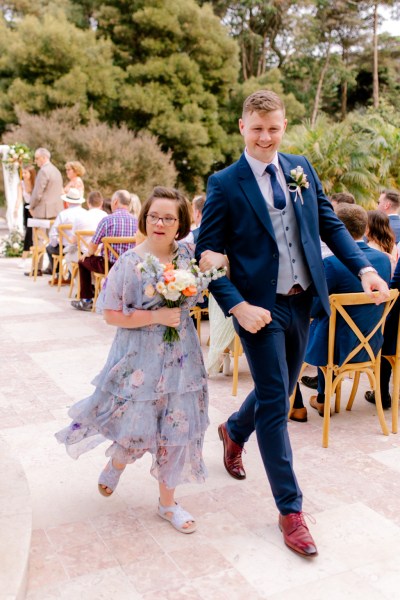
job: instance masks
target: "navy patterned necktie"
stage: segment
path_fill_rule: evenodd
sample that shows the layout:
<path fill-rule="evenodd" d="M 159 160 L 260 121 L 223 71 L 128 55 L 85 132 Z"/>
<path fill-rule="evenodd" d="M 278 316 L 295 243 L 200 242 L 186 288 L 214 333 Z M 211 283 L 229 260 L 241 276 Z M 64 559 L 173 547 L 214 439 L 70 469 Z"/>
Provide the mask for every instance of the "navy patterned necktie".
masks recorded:
<path fill-rule="evenodd" d="M 283 190 L 277 178 L 276 173 L 275 167 L 273 164 L 269 164 L 264 171 L 270 175 L 270 179 L 273 195 L 274 205 L 276 209 L 282 210 L 286 207 L 286 198 Z"/>

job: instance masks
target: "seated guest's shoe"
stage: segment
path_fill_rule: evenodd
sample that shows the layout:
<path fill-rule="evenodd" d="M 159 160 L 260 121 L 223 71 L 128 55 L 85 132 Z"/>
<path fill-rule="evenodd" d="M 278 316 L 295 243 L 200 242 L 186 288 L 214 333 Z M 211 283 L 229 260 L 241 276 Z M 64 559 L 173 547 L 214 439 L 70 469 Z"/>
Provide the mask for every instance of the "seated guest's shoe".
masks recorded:
<path fill-rule="evenodd" d="M 43 274 L 46 275 L 52 275 L 52 269 L 48 267 L 44 270 L 43 269 Z"/>
<path fill-rule="evenodd" d="M 305 386 L 316 390 L 318 385 L 318 376 L 313 377 L 311 376 L 303 376 L 301 379 L 301 383 L 305 385 Z"/>
<path fill-rule="evenodd" d="M 289 413 L 289 419 L 296 422 L 307 422 L 307 411 L 306 407 L 301 407 L 299 408 L 292 408 L 290 412 Z"/>
<path fill-rule="evenodd" d="M 71 279 L 69 278 L 62 278 L 60 286 L 70 285 L 71 281 Z M 51 285 L 58 286 L 58 276 L 56 276 L 53 282 L 53 279 L 48 282 L 50 286 Z"/>
<path fill-rule="evenodd" d="M 43 271 L 39 269 L 38 268 L 37 275 L 37 276 L 41 276 L 43 275 Z M 29 270 L 28 272 L 24 272 L 25 277 L 26 276 L 30 276 L 31 274 L 31 273 Z M 34 272 L 33 271 L 32 276 L 34 276 Z"/>
<path fill-rule="evenodd" d="M 85 311 L 92 311 L 93 305 L 93 301 L 91 300 L 86 300 L 82 299 L 80 300 L 76 300 L 71 302 L 71 306 L 76 309 L 78 310 Z"/>
<path fill-rule="evenodd" d="M 291 549 L 302 556 L 313 557 L 318 554 L 316 546 L 314 541 L 305 522 L 303 513 L 301 512 L 284 515 L 279 514 L 279 527 L 283 534 L 285 544 Z"/>
<path fill-rule="evenodd" d="M 218 434 L 223 443 L 224 455 L 224 465 L 228 473 L 234 478 L 240 480 L 245 479 L 246 475 L 242 461 L 242 455 L 243 447 L 235 443 L 229 436 L 226 427 L 225 423 L 218 426 Z"/>
<path fill-rule="evenodd" d="M 311 396 L 309 400 L 310 406 L 318 411 L 319 415 L 324 418 L 324 401 L 319 401 L 319 400 L 324 397 L 319 394 L 317 395 L 319 396 Z M 332 409 L 331 408 L 330 411 L 331 417 L 333 413 Z"/>
<path fill-rule="evenodd" d="M 382 406 L 384 410 L 391 408 L 391 398 L 390 394 L 386 397 L 382 397 Z M 373 391 L 366 391 L 365 394 L 365 399 L 369 402 L 373 404 L 375 404 L 375 392 Z"/>

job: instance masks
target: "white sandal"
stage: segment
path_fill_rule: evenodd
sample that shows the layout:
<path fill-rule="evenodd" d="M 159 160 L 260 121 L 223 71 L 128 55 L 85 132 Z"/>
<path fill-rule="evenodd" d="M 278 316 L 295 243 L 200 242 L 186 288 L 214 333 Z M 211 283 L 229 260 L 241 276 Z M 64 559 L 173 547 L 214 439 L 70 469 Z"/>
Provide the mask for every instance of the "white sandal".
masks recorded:
<path fill-rule="evenodd" d="M 117 469 L 113 464 L 113 460 L 111 457 L 106 466 L 101 473 L 99 477 L 98 484 L 98 490 L 103 496 L 108 497 L 112 495 L 116 488 L 118 484 L 120 478 L 125 468 Z M 112 491 L 107 492 L 107 488 Z"/>
<path fill-rule="evenodd" d="M 192 515 L 186 511 L 176 502 L 174 506 L 166 507 L 162 506 L 159 502 L 158 509 L 158 515 L 162 518 L 170 522 L 173 527 L 178 531 L 182 533 L 189 534 L 195 531 L 197 526 L 195 521 Z M 192 522 L 186 527 L 183 526 L 188 523 L 188 522 Z"/>

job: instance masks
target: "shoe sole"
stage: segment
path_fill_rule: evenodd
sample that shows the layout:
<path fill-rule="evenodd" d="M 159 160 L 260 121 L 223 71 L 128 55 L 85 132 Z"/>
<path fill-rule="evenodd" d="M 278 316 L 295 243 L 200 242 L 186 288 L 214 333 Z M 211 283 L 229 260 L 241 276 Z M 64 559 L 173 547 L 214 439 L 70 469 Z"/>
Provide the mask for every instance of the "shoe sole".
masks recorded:
<path fill-rule="evenodd" d="M 237 476 L 231 473 L 228 468 L 225 459 L 225 443 L 224 438 L 222 432 L 221 426 L 218 427 L 218 432 L 221 442 L 222 440 L 223 446 L 223 458 L 224 466 L 229 475 L 233 478 L 237 480 L 243 480 L 247 477 L 246 476 L 245 474 L 242 478 L 241 476 Z"/>
<path fill-rule="evenodd" d="M 291 416 L 289 416 L 289 420 L 296 422 L 300 422 L 303 423 L 308 421 L 308 419 L 307 417 L 302 419 Z"/>

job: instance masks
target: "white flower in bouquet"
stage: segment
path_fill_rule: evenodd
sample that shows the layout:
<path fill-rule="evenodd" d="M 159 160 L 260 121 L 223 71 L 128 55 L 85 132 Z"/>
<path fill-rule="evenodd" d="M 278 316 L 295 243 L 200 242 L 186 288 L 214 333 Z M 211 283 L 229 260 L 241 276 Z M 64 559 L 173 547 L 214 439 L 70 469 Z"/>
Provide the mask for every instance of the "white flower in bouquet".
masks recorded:
<path fill-rule="evenodd" d="M 143 262 L 138 265 L 147 289 L 150 283 L 156 280 L 155 289 L 160 296 L 164 299 L 167 306 L 171 308 L 182 305 L 187 299 L 201 294 L 207 287 L 210 281 L 226 275 L 226 269 L 213 269 L 205 273 L 201 273 L 199 268 L 195 263 L 194 259 L 191 260 L 187 268 L 177 268 L 175 263 L 164 265 L 155 257 L 147 253 Z M 164 335 L 163 341 L 172 342 L 180 340 L 178 331 L 172 327 L 166 327 Z"/>

